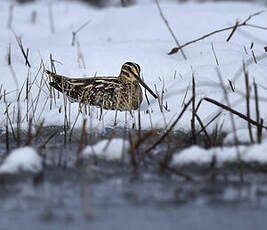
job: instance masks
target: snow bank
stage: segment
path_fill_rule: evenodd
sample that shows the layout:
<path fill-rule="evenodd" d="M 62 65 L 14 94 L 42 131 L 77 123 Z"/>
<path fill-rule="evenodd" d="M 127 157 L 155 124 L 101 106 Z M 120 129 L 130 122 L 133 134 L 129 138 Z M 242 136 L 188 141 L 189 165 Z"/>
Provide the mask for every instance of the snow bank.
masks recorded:
<path fill-rule="evenodd" d="M 245 143 L 249 143 L 251 142 L 248 129 L 247 127 L 242 129 L 236 130 L 236 134 L 239 142 Z M 228 133 L 226 137 L 224 139 L 224 143 L 227 144 L 233 144 L 234 142 L 234 133 L 232 132 L 230 133 Z M 253 140 L 256 141 L 257 137 L 257 129 L 252 127 L 252 132 Z M 267 133 L 264 131 L 263 130 L 262 137 L 263 141 L 266 141 Z"/>
<path fill-rule="evenodd" d="M 118 160 L 122 159 L 124 153 L 128 153 L 127 152 L 129 148 L 129 141 L 119 138 L 115 138 L 111 140 L 103 140 L 94 145 L 86 146 L 82 152 L 83 156 L 86 157 L 91 156 L 95 156 L 108 160 Z"/>
<path fill-rule="evenodd" d="M 238 162 L 238 156 L 237 152 L 236 147 L 213 148 L 206 150 L 198 146 L 192 146 L 178 153 L 174 154 L 172 162 L 173 165 L 181 165 L 193 163 L 201 165 L 210 163 L 215 156 L 218 163 L 233 162 Z M 267 148 L 267 141 L 261 144 L 257 144 L 249 146 L 239 146 L 240 158 L 245 162 L 255 162 L 263 164 L 267 164 L 267 156 L 266 152 Z"/>
<path fill-rule="evenodd" d="M 8 155 L 0 166 L 0 174 L 13 174 L 18 173 L 22 171 L 26 171 L 30 172 L 37 173 L 41 171 L 43 167 L 42 164 L 42 159 L 39 155 L 33 148 L 29 147 L 23 147 L 14 150 Z"/>

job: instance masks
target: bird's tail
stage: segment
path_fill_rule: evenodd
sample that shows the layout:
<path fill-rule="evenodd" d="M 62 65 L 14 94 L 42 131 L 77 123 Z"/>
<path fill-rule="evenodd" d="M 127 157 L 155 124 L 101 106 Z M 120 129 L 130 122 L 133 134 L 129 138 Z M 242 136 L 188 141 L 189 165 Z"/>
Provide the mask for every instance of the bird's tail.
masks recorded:
<path fill-rule="evenodd" d="M 58 75 L 48 70 L 45 70 L 46 74 L 49 76 L 51 81 L 50 80 L 49 85 L 67 96 L 70 102 L 73 102 L 81 100 L 83 94 L 83 90 L 79 87 L 77 87 L 77 84 L 80 86 L 81 86 L 86 83 L 82 82 L 82 84 L 78 84 L 81 80 L 80 79 L 76 80 L 60 75 Z"/>
<path fill-rule="evenodd" d="M 59 91 L 62 92 L 66 90 L 68 89 L 66 88 L 68 88 L 66 84 L 67 82 L 67 78 L 63 76 L 59 75 L 56 74 L 48 70 L 45 70 L 46 74 L 50 77 L 51 81 L 50 83 L 49 81 L 49 85 L 53 87 Z"/>

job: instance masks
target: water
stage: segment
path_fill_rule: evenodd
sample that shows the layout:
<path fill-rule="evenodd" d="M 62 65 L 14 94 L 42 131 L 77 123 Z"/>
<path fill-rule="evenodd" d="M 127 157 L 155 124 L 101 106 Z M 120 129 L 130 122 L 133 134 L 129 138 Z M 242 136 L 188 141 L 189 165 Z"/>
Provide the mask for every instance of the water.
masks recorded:
<path fill-rule="evenodd" d="M 267 222 L 265 217 L 267 184 L 262 174 L 264 184 L 254 183 L 246 183 L 242 185 L 237 182 L 195 184 L 182 182 L 168 177 L 147 174 L 137 175 L 99 175 L 93 176 L 84 171 L 52 169 L 47 169 L 45 173 L 45 180 L 36 186 L 30 179 L 1 187 L 0 193 L 2 198 L 0 203 L 1 229 L 16 229 L 23 225 L 26 229 L 123 229 L 171 229 L 179 227 L 179 229 L 189 229 L 197 227 L 197 229 L 225 229 L 229 227 L 236 229 L 264 229 Z"/>
<path fill-rule="evenodd" d="M 1 198 L 0 202 L 1 230 L 25 228 L 30 230 L 41 229 L 133 229 L 198 229 L 203 230 L 216 229 L 265 229 L 267 222 L 265 215 L 267 208 L 267 178 L 263 171 L 256 166 L 251 168 L 245 167 L 245 179 L 241 183 L 238 168 L 233 165 L 226 168 L 213 180 L 204 180 L 211 171 L 209 166 L 201 166 L 191 165 L 185 168 L 184 173 L 190 173 L 198 182 L 191 182 L 165 171 L 160 170 L 159 166 L 154 159 L 150 162 L 136 170 L 128 163 L 85 160 L 82 164 L 76 165 L 75 162 L 78 139 L 64 145 L 64 135 L 55 135 L 43 151 L 48 153 L 54 157 L 47 157 L 47 164 L 43 174 L 35 175 L 24 173 L 6 178 L 1 178 L 0 193 Z M 44 129 L 41 136 L 45 138 L 55 131 L 62 134 L 62 127 L 49 127 Z M 105 133 L 92 135 L 90 139 L 92 143 L 104 138 L 108 138 L 112 134 L 109 129 Z M 5 140 L 2 134 L 0 146 L 3 154 Z M 182 133 L 177 133 L 171 137 L 174 141 Z M 33 140 L 33 145 L 37 146 L 41 139 Z M 123 130 L 118 130 L 117 136 L 123 136 Z M 158 148 L 164 152 L 165 144 Z M 79 131 L 73 136 L 79 136 Z M 11 142 L 11 146 L 15 146 L 15 143 Z M 67 163 L 63 164 L 65 158 Z"/>

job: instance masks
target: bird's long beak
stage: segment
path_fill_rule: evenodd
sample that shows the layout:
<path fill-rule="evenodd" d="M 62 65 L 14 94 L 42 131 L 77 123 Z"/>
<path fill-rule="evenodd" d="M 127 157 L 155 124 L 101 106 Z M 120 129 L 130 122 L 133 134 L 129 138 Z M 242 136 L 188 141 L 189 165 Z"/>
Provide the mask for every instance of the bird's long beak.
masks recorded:
<path fill-rule="evenodd" d="M 158 97 L 145 83 L 139 76 L 138 76 L 137 80 L 138 80 L 141 85 L 147 90 L 148 90 L 148 91 L 156 100 Z"/>

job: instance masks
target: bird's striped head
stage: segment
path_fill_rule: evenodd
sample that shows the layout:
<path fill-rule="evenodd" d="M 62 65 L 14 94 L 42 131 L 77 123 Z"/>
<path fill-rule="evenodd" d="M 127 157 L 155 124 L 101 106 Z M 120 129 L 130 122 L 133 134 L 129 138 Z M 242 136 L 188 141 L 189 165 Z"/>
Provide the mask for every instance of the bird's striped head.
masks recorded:
<path fill-rule="evenodd" d="M 139 65 L 135 63 L 131 62 L 128 62 L 124 63 L 121 69 L 121 72 L 119 77 L 131 82 L 137 82 L 141 84 L 145 89 L 149 91 L 151 95 L 155 98 L 157 98 L 157 96 L 144 82 L 141 78 L 140 76 L 140 72 L 141 70 Z"/>
<path fill-rule="evenodd" d="M 133 81 L 140 81 L 138 80 L 140 77 L 140 72 L 141 70 L 139 65 L 135 63 L 131 62 L 127 62 L 125 63 L 124 63 L 121 69 L 120 77 L 122 77 L 129 81 L 135 82 Z"/>

